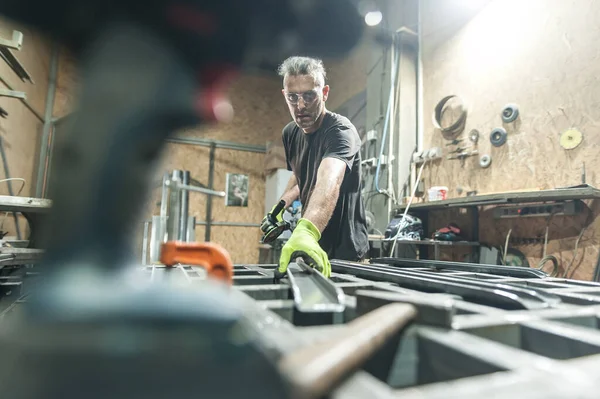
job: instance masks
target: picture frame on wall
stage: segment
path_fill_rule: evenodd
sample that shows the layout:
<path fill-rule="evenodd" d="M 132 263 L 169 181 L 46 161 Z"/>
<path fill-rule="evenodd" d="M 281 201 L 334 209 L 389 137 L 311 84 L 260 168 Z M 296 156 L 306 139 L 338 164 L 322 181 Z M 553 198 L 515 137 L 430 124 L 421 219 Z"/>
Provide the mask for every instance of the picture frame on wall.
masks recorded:
<path fill-rule="evenodd" d="M 242 174 L 227 173 L 226 178 L 226 193 L 225 202 L 226 206 L 237 207 L 248 207 L 249 180 L 249 176 Z"/>

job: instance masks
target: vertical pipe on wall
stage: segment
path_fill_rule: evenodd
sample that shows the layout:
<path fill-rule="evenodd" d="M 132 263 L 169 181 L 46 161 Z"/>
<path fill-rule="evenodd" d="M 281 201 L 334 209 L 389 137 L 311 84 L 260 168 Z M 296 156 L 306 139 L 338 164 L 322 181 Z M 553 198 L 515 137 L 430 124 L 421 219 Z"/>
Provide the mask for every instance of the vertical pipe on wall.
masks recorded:
<path fill-rule="evenodd" d="M 58 70 L 58 65 L 59 51 L 57 43 L 53 43 L 52 47 L 49 71 L 49 77 L 44 117 L 44 123 L 42 133 L 37 177 L 35 195 L 37 197 L 42 197 L 47 176 L 46 177 L 46 172 L 48 165 L 47 163 L 49 155 L 49 141 L 52 125 L 52 118 L 56 89 Z"/>
<path fill-rule="evenodd" d="M 390 217 L 394 195 L 392 159 L 394 156 L 394 136 L 395 108 L 396 86 L 397 85 L 396 78 L 399 67 L 399 55 L 396 55 L 397 49 L 396 50 L 398 34 L 395 34 L 392 41 L 391 52 L 391 66 L 395 65 L 390 74 L 390 92 L 391 94 L 389 100 L 389 131 L 388 152 L 387 167 L 388 183 L 386 188 L 388 195 L 388 204 L 387 211 L 388 217 Z"/>
<path fill-rule="evenodd" d="M 188 216 L 189 212 L 189 190 L 181 190 L 181 199 L 180 218 L 179 229 L 180 229 L 179 236 L 180 241 L 187 241 Z M 190 184 L 190 171 L 183 171 L 182 178 L 182 183 L 186 186 Z"/>
<path fill-rule="evenodd" d="M 417 10 L 417 32 L 418 36 L 417 39 L 418 43 L 417 54 L 417 147 L 418 151 L 422 151 L 424 148 L 424 129 L 423 106 L 423 81 L 422 42 L 422 1 L 418 1 Z"/>
<path fill-rule="evenodd" d="M 210 241 L 211 235 L 212 213 L 212 196 L 208 194 L 207 198 L 206 213 L 205 240 L 206 242 Z M 208 189 L 214 190 L 214 166 L 215 158 L 216 144 L 212 143 L 210 148 L 209 163 Z"/>

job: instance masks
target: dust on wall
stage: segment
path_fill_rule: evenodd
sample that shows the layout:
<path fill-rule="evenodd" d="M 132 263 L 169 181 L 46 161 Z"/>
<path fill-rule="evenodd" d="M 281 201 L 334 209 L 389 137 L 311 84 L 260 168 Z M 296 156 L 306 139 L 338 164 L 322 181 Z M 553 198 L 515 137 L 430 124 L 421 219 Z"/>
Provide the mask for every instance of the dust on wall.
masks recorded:
<path fill-rule="evenodd" d="M 450 189 L 450 197 L 456 197 L 458 188 L 486 193 L 528 189 L 545 189 L 577 185 L 582 182 L 582 168 L 585 161 L 588 184 L 598 187 L 600 183 L 597 155 L 600 142 L 600 69 L 598 43 L 600 32 L 597 22 L 600 17 L 600 3 L 592 0 L 569 2 L 558 0 L 493 0 L 452 37 L 445 38 L 423 55 L 424 79 L 425 148 L 440 146 L 447 152 L 448 148 L 439 131 L 434 130 L 431 116 L 436 103 L 449 93 L 459 95 L 468 106 L 468 115 L 464 135 L 476 128 L 482 135 L 478 144 L 479 153 L 492 155 L 492 166 L 482 170 L 478 165 L 478 157 L 467 158 L 464 162 L 444 159 L 427 167 L 424 173 L 426 186 L 447 185 Z M 548 253 L 557 256 L 561 262 L 561 275 L 572 262 L 568 277 L 590 279 L 597 260 L 600 243 L 596 237 L 600 231 L 598 219 L 598 204 L 588 203 L 591 217 L 562 220 L 556 218 L 550 222 Z M 545 228 L 545 221 L 497 221 L 484 211 L 481 218 L 480 239 L 501 246 L 510 228 L 519 236 L 538 236 Z M 506 103 L 517 103 L 520 108 L 520 119 L 504 126 L 508 132 L 508 141 L 503 147 L 493 147 L 488 139 L 491 129 L 503 126 L 500 113 Z M 568 152 L 558 145 L 561 133 L 572 126 L 583 132 L 584 142 L 577 148 Z M 535 265 L 541 257 L 541 246 L 537 245 L 518 246 Z M 587 225 L 575 261 L 571 262 L 580 230 Z M 435 28 L 426 24 L 436 19 L 424 13 L 424 24 L 431 33 Z M 556 227 L 563 222 L 569 225 L 564 228 Z"/>
<path fill-rule="evenodd" d="M 39 159 L 40 142 L 48 85 L 51 47 L 49 42 L 41 35 L 34 31 L 4 19 L 0 19 L 0 38 L 11 39 L 13 30 L 17 30 L 23 33 L 23 41 L 22 50 L 12 52 L 32 77 L 34 84 L 22 81 L 4 61 L 0 61 L 0 88 L 25 92 L 27 105 L 19 99 L 4 97 L 0 97 L 0 107 L 6 110 L 9 115 L 5 118 L 0 118 L 0 135 L 4 144 L 11 178 L 22 178 L 27 180 L 21 191 L 21 181 L 12 181 L 13 193 L 22 196 L 34 196 L 36 184 Z M 0 224 L 0 230 L 8 231 L 9 235 L 15 235 L 15 227 L 12 217 L 5 218 L 3 214 Z M 28 233 L 26 221 L 21 217 L 18 221 L 25 239 Z M 7 184 L 3 181 L 0 185 L 0 195 L 9 195 Z M 0 169 L 0 179 L 5 179 L 4 170 Z"/>

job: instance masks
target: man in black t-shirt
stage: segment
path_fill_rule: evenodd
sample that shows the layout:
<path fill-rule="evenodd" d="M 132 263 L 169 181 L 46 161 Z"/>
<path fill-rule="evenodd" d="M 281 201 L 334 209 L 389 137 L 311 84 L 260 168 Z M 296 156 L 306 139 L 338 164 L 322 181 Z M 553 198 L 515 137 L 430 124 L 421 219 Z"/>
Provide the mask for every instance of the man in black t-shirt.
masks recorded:
<path fill-rule="evenodd" d="M 302 204 L 302 217 L 282 250 L 279 268 L 275 275 L 281 277 L 287 270 L 288 263 L 302 254 L 310 265 L 318 269 L 328 278 L 331 273 L 330 259 L 357 261 L 363 259 L 368 250 L 368 238 L 364 205 L 361 194 L 360 153 L 361 141 L 356 129 L 347 118 L 327 110 L 325 105 L 329 92 L 329 86 L 325 84 L 325 71 L 321 60 L 305 57 L 291 57 L 283 62 L 278 71 L 283 78 L 283 93 L 293 119 L 283 130 L 283 140 L 288 168 L 293 174 L 281 199 L 285 201 L 287 207 L 299 197 Z M 266 215 L 262 225 L 263 231 L 268 231 L 268 219 Z M 278 215 L 273 215 L 280 221 L 283 211 Z"/>

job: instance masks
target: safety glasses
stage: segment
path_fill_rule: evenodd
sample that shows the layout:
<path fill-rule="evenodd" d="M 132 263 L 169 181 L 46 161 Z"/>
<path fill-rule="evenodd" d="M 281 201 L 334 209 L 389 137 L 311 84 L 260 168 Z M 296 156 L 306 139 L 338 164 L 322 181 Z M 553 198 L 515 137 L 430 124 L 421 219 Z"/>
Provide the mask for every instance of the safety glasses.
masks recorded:
<path fill-rule="evenodd" d="M 286 92 L 285 95 L 286 99 L 290 104 L 295 105 L 299 102 L 301 97 L 305 105 L 312 104 L 316 100 L 318 96 L 318 91 L 314 90 L 304 92 L 300 93 Z"/>

